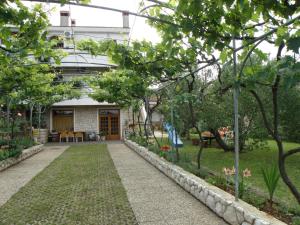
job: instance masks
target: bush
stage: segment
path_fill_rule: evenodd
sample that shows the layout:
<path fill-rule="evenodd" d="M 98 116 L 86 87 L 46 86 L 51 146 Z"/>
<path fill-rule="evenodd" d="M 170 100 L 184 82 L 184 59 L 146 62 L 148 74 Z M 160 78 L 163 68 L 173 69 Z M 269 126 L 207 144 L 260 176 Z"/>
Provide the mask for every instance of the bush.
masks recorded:
<path fill-rule="evenodd" d="M 3 146 L 10 144 L 9 143 L 9 141 L 8 140 L 0 139 L 0 147 Z"/>
<path fill-rule="evenodd" d="M 215 186 L 223 188 L 227 187 L 228 184 L 227 183 L 226 179 L 224 177 L 220 176 L 210 176 L 205 180 L 209 183 Z"/>
<path fill-rule="evenodd" d="M 23 137 L 21 138 L 17 138 L 13 140 L 10 141 L 6 140 L 0 140 L 0 146 L 4 146 L 7 145 L 8 147 L 8 149 L 4 149 L 0 150 L 0 161 L 4 160 L 11 157 L 18 157 L 22 152 L 22 150 L 30 147 L 34 145 L 34 141 L 27 137 Z"/>
<path fill-rule="evenodd" d="M 7 150 L 0 150 L 0 161 L 4 160 L 8 158 L 9 158 L 9 151 Z"/>
<path fill-rule="evenodd" d="M 294 217 L 292 223 L 294 225 L 300 225 L 300 217 Z"/>
<path fill-rule="evenodd" d="M 148 150 L 157 154 L 159 154 L 160 150 L 157 145 L 149 145 L 148 148 Z"/>
<path fill-rule="evenodd" d="M 130 134 L 129 139 L 137 143 L 142 146 L 146 147 L 147 145 L 147 141 L 144 137 L 131 135 Z"/>
<path fill-rule="evenodd" d="M 34 145 L 34 142 L 31 138 L 27 137 L 23 137 L 21 138 L 15 139 L 14 141 L 16 146 L 19 146 L 24 149 L 28 148 Z"/>

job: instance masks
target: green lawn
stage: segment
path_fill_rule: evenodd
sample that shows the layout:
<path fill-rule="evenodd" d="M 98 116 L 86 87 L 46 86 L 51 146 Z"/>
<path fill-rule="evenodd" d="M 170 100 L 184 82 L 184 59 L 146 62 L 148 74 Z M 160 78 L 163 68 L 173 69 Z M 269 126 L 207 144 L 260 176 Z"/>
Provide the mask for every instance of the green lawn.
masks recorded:
<path fill-rule="evenodd" d="M 137 224 L 136 220 L 127 198 L 125 190 L 121 182 L 107 149 L 106 145 L 82 145 L 78 146 L 73 146 L 68 149 L 58 158 L 32 180 L 16 194 L 4 205 L 0 209 L 0 225 L 7 225 L 40 224 L 45 225 L 94 225 L 98 224 L 111 225 Z"/>
<path fill-rule="evenodd" d="M 252 176 L 246 181 L 250 185 L 261 192 L 268 193 L 264 183 L 261 170 L 262 167 L 266 167 L 277 161 L 277 149 L 274 141 L 268 141 L 269 148 L 265 149 L 258 149 L 240 154 L 240 168 L 243 169 L 247 168 L 251 170 Z M 212 148 L 206 148 L 203 152 L 201 164 L 205 167 L 217 173 L 222 174 L 222 170 L 224 167 L 228 167 L 232 168 L 234 164 L 234 153 L 225 153 L 222 149 Z M 279 184 L 275 193 L 275 198 L 286 204 L 292 208 L 297 208 L 300 212 L 300 207 L 286 186 L 280 178 Z M 288 173 L 291 179 L 300 191 L 300 154 L 296 155 L 287 159 L 286 165 Z M 196 165 L 198 146 L 192 146 L 191 141 L 184 141 L 184 147 L 180 149 L 181 154 L 185 153 L 189 155 L 192 160 Z M 286 150 L 294 148 L 300 145 L 295 143 L 283 143 Z M 167 143 L 165 138 L 164 142 Z"/>

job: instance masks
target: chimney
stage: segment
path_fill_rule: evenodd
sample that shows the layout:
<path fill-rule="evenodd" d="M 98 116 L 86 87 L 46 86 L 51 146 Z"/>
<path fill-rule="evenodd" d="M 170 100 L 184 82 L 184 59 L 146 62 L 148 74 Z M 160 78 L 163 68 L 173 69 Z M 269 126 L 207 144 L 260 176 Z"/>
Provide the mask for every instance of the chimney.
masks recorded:
<path fill-rule="evenodd" d="M 69 22 L 70 12 L 68 11 L 61 11 L 60 14 L 60 26 L 69 26 Z"/>
<path fill-rule="evenodd" d="M 129 13 L 125 11 L 122 13 L 123 17 L 123 28 L 129 28 Z"/>
<path fill-rule="evenodd" d="M 71 19 L 71 25 L 72 27 L 76 26 L 76 20 L 75 19 Z"/>

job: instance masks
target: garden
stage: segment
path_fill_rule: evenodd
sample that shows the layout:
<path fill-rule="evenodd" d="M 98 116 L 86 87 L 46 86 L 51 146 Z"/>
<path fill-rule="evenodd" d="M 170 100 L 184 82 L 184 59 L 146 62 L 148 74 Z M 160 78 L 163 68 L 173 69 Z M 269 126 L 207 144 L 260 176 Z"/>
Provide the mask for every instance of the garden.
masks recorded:
<path fill-rule="evenodd" d="M 90 84 L 96 90 L 91 96 L 99 101 L 115 102 L 132 110 L 132 118 L 128 132 L 129 138 L 184 168 L 231 193 L 280 219 L 289 224 L 299 224 L 300 187 L 298 183 L 300 142 L 299 135 L 300 125 L 297 116 L 300 112 L 299 67 L 299 36 L 297 6 L 293 9 L 280 3 L 271 6 L 266 3 L 260 5 L 250 1 L 232 2 L 219 1 L 217 5 L 207 1 L 200 3 L 193 1 L 172 1 L 165 3 L 155 1 L 156 5 L 149 6 L 150 24 L 160 32 L 162 41 L 157 44 L 145 41 L 132 41 L 130 45 L 118 43 L 109 40 L 100 42 L 89 40 L 81 41 L 78 46 L 94 55 L 107 55 L 120 67 L 90 79 Z M 170 143 L 157 137 L 156 127 L 162 130 L 172 125 Z M 276 54 L 270 54 L 265 46 L 272 46 Z M 161 115 L 160 121 L 155 123 L 153 119 L 155 114 Z M 209 145 L 209 138 L 214 138 L 213 147 Z M 179 139 L 184 139 L 182 149 Z M 144 108 L 146 113 L 141 113 L 140 108 Z M 274 18 L 266 11 L 271 11 Z M 192 142 L 199 143 L 193 147 Z"/>

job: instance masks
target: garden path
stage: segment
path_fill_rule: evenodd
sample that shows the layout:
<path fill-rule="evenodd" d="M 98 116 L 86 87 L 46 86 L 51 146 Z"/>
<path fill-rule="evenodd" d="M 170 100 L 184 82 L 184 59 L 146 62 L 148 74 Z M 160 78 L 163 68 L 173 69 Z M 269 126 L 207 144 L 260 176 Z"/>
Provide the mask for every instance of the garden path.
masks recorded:
<path fill-rule="evenodd" d="M 124 143 L 108 143 L 108 149 L 124 186 L 127 192 L 127 196 L 137 220 L 140 225 L 194 225 L 198 224 L 205 225 L 226 225 L 226 223 L 209 209 L 155 168 L 123 144 Z"/>
<path fill-rule="evenodd" d="M 44 150 L 29 158 L 1 172 L 0 173 L 0 207 L 8 201 L 12 195 L 14 195 L 22 187 L 26 184 L 34 177 L 46 167 L 56 158 L 70 146 L 44 146 Z"/>

